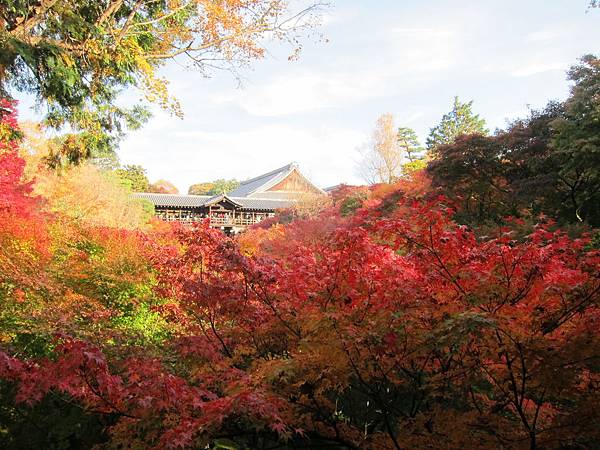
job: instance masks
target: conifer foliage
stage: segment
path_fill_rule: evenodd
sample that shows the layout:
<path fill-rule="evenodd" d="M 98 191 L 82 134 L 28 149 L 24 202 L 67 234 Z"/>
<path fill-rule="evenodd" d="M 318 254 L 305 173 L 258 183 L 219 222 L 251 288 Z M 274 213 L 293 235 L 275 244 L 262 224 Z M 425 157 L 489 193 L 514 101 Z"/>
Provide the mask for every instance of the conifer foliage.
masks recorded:
<path fill-rule="evenodd" d="M 488 133 L 485 124 L 485 120 L 480 118 L 478 114 L 473 113 L 472 109 L 473 101 L 463 103 L 455 96 L 452 110 L 443 116 L 440 123 L 429 131 L 430 133 L 426 141 L 427 148 L 434 151 L 437 146 L 453 143 L 457 137 L 462 135 L 479 134 L 484 135 Z"/>

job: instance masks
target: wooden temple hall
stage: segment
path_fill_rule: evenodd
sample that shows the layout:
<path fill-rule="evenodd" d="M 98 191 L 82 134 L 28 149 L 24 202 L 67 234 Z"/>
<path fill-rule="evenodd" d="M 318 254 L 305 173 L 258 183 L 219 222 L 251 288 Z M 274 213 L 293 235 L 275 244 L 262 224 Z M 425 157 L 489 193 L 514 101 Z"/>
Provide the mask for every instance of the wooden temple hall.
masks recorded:
<path fill-rule="evenodd" d="M 229 193 L 213 196 L 147 193 L 137 193 L 133 195 L 149 201 L 154 205 L 156 216 L 167 221 L 177 221 L 185 223 L 190 223 L 210 218 L 211 227 L 219 228 L 228 233 L 236 233 L 241 231 L 246 227 L 273 216 L 278 209 L 287 209 L 305 196 L 326 195 L 326 192 L 314 185 L 300 172 L 296 163 L 292 163 L 283 167 L 242 182 L 238 187 Z"/>

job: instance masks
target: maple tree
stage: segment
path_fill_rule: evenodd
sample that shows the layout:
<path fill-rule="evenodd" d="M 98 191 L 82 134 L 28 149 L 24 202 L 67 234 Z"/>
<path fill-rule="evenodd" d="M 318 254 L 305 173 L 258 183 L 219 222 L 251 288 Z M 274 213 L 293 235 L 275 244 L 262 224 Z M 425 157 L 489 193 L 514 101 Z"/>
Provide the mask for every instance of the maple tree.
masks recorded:
<path fill-rule="evenodd" d="M 153 206 L 145 204 L 142 200 L 131 197 L 131 191 L 121 185 L 117 174 L 101 171 L 93 164 L 83 164 L 78 166 L 68 167 L 59 173 L 53 171 L 40 169 L 37 174 L 33 192 L 46 199 L 46 210 L 60 213 L 61 217 L 92 225 L 129 229 L 143 228 L 153 212 Z"/>
<path fill-rule="evenodd" d="M 51 235 L 44 266 L 34 257 L 31 262 L 43 278 L 16 279 L 11 267 L 2 264 L 3 287 L 10 276 L 19 287 L 3 291 L 3 330 L 0 375 L 8 392 L 3 407 L 40 422 L 40 427 L 61 425 L 55 435 L 79 443 L 152 448 L 236 447 L 267 448 L 281 442 L 290 447 L 387 448 L 423 448 L 444 442 L 447 447 L 587 447 L 598 441 L 598 347 L 597 321 L 600 317 L 599 253 L 589 248 L 589 237 L 572 239 L 548 223 L 529 228 L 500 229 L 488 239 L 478 239 L 471 230 L 454 222 L 445 198 L 425 200 L 422 181 L 406 180 L 395 186 L 374 187 L 362 196 L 361 203 L 341 216 L 345 196 L 355 195 L 351 189 L 337 193 L 332 206 L 273 229 L 259 228 L 239 243 L 202 222 L 191 228 L 158 229 L 146 234 L 103 227 L 69 227 L 49 216 L 45 225 Z M 88 433 L 83 435 L 51 411 L 64 411 L 78 404 L 75 416 Z M 12 182 L 25 204 L 34 200 L 20 183 L 18 166 Z M 8 439 L 25 439 L 22 424 L 13 418 Z M 24 345 L 24 333 L 38 344 Z"/>
<path fill-rule="evenodd" d="M 88 184 L 99 185 L 102 174 L 84 165 L 67 173 L 69 181 L 50 184 L 41 170 L 33 177 L 25 174 L 14 102 L 0 100 L 0 446 L 7 448 L 317 448 L 356 449 L 453 448 L 595 448 L 600 440 L 600 333 L 600 254 L 588 228 L 566 229 L 546 217 L 535 218 L 538 206 L 548 207 L 552 196 L 544 190 L 529 198 L 530 211 L 494 185 L 515 194 L 522 191 L 521 179 L 527 159 L 545 168 L 554 163 L 552 151 L 594 146 L 594 109 L 587 93 L 596 91 L 596 67 L 591 59 L 577 70 L 573 98 L 559 107 L 561 122 L 550 109 L 496 136 L 464 135 L 450 145 L 438 147 L 439 156 L 424 170 L 378 186 L 337 188 L 328 201 L 307 202 L 232 239 L 202 222 L 190 227 L 151 221 L 143 229 L 119 219 L 123 198 L 108 191 L 104 208 L 74 221 L 71 214 L 101 195 Z M 482 219 L 498 220 L 485 234 L 460 222 L 462 212 L 480 209 Z M 438 195 L 441 181 L 453 186 L 448 197 Z M 504 217 L 513 210 L 528 219 Z M 561 165 L 567 175 L 576 169 Z"/>

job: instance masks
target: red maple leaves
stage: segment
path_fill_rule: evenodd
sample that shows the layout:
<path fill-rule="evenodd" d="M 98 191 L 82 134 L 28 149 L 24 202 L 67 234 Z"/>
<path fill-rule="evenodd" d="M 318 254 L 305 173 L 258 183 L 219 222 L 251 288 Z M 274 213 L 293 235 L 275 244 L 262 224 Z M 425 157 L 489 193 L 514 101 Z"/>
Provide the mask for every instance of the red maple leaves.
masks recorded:
<path fill-rule="evenodd" d="M 599 380 L 600 256 L 586 236 L 573 239 L 547 222 L 524 232 L 525 226 L 497 229 L 493 236 L 480 236 L 453 221 L 446 199 L 418 200 L 421 190 L 411 185 L 381 189 L 378 195 L 344 201 L 318 215 L 266 230 L 252 230 L 238 242 L 202 223 L 193 228 L 140 234 L 107 228 L 61 229 L 50 216 L 39 215 L 29 185 L 22 183 L 23 162 L 17 155 L 16 140 L 9 138 L 0 152 L 1 215 L 0 291 L 4 301 L 1 313 L 17 325 L 2 331 L 0 378 L 15 388 L 14 407 L 37 404 L 51 394 L 80 405 L 85 413 L 104 418 L 111 445 L 148 448 L 205 447 L 221 439 L 258 449 L 286 439 L 299 446 L 333 445 L 345 448 L 424 448 L 444 445 L 449 448 L 586 447 L 600 439 L 598 429 Z M 34 352 L 16 338 L 31 333 L 46 343 Z M 14 114 L 4 115 L 3 126 L 14 130 Z M 154 340 L 139 344 L 138 334 L 149 333 Z M 151 305 L 135 315 L 139 305 Z"/>

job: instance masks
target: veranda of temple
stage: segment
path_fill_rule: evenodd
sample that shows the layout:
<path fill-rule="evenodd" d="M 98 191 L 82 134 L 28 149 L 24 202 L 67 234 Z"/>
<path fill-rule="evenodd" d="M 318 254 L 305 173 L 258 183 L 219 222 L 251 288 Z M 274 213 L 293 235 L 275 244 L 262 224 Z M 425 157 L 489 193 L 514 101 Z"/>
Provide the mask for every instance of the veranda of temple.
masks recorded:
<path fill-rule="evenodd" d="M 302 199 L 308 196 L 322 196 L 327 195 L 325 191 L 316 186 L 301 173 L 296 163 L 292 163 L 283 167 L 242 182 L 236 189 L 226 194 L 211 196 L 146 193 L 135 193 L 135 197 L 145 199 L 154 205 L 156 216 L 162 220 L 189 223 L 209 219 L 212 227 L 221 229 L 227 233 L 238 233 L 250 225 L 258 223 L 267 218 L 274 216 L 276 211 L 289 208 Z"/>

